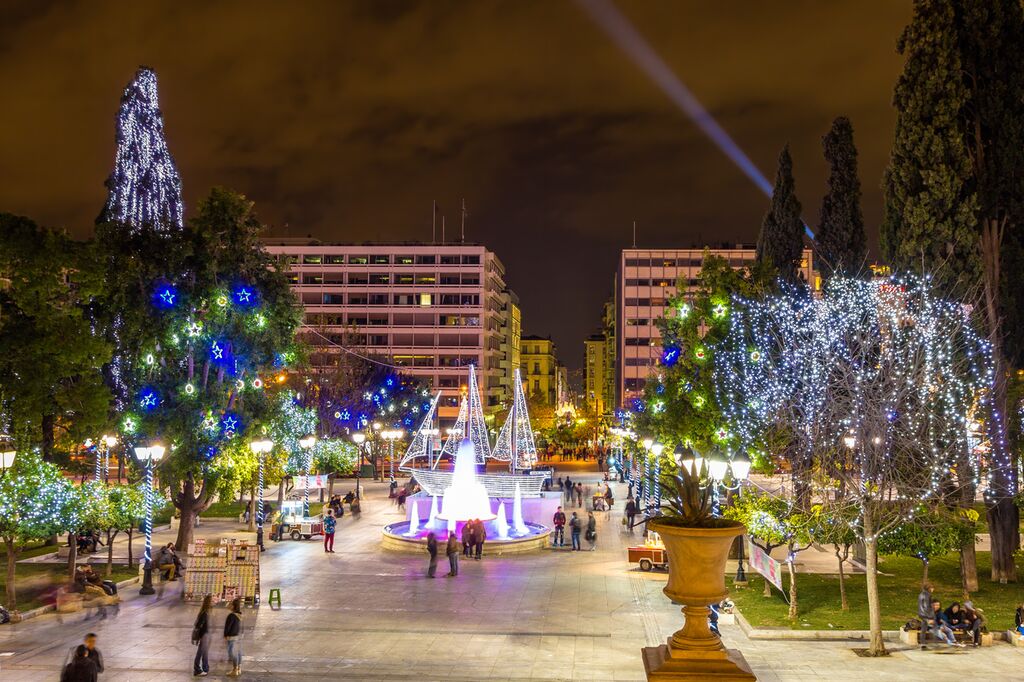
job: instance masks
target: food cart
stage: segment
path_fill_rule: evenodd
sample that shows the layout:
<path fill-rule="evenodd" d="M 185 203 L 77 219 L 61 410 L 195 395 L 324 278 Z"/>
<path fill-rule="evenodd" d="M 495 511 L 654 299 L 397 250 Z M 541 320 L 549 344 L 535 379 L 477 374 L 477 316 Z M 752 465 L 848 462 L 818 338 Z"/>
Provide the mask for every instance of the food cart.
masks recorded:
<path fill-rule="evenodd" d="M 287 535 L 293 540 L 303 539 L 307 540 L 317 535 L 323 535 L 323 521 L 321 517 L 304 517 L 303 512 L 304 504 L 302 500 L 285 500 L 283 504 L 279 520 L 272 524 L 271 537 L 283 539 Z"/>
<path fill-rule="evenodd" d="M 659 534 L 653 531 L 648 531 L 643 545 L 628 547 L 628 559 L 630 563 L 638 563 L 642 571 L 651 571 L 655 566 L 663 570 L 668 570 L 668 556 Z"/>

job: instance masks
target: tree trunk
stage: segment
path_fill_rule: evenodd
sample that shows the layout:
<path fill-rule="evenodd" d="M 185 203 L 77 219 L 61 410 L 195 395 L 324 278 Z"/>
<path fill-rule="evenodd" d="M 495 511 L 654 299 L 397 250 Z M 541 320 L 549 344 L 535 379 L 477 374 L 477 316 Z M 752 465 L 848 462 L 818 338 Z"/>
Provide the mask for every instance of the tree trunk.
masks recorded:
<path fill-rule="evenodd" d="M 256 522 L 255 518 L 256 514 L 255 497 L 256 499 L 256 486 L 252 485 L 250 499 L 248 505 L 248 509 L 249 510 L 247 531 L 251 532 L 255 532 Z"/>
<path fill-rule="evenodd" d="M 789 591 L 790 599 L 788 615 L 788 618 L 792 621 L 796 620 L 798 613 L 797 590 L 795 576 L 795 562 L 792 558 L 787 562 L 790 579 Z"/>
<path fill-rule="evenodd" d="M 77 537 L 75 533 L 70 532 L 68 533 L 69 543 L 69 551 L 67 569 L 68 567 L 68 578 L 73 581 L 77 562 Z"/>
<path fill-rule="evenodd" d="M 41 416 L 41 452 L 43 461 L 49 462 L 53 462 L 53 454 L 55 439 L 55 415 L 51 414 Z"/>
<path fill-rule="evenodd" d="M 841 598 L 841 610 L 848 612 L 849 608 L 845 582 L 845 575 L 844 570 L 845 558 L 841 553 L 838 547 L 836 547 L 835 552 L 838 562 L 839 585 Z"/>
<path fill-rule="evenodd" d="M 180 515 L 180 522 L 175 547 L 179 553 L 187 550 L 188 545 L 192 543 L 197 515 L 208 508 L 212 499 L 211 494 L 207 489 L 204 481 L 199 493 L 195 493 L 195 480 L 193 474 L 189 473 L 182 482 L 180 492 L 173 496 L 172 502 L 179 511 Z"/>
<path fill-rule="evenodd" d="M 283 511 L 283 507 L 285 484 L 287 477 L 283 475 L 279 484 L 277 499 L 277 508 L 278 512 Z"/>
<path fill-rule="evenodd" d="M 1001 245 L 1004 227 L 999 220 L 989 217 L 982 222 L 980 242 L 983 268 L 983 313 L 986 319 L 988 336 L 992 351 L 994 385 L 992 391 L 993 418 L 988 420 L 992 448 L 991 457 L 993 463 L 988 494 L 989 504 L 987 511 L 991 544 L 991 581 L 1001 583 L 1016 582 L 1015 553 L 1019 547 L 1019 511 L 1013 499 L 1017 491 L 1016 458 L 1007 446 L 1006 420 L 1011 413 L 1008 409 L 1007 363 L 1003 345 L 1004 334 L 1000 295 L 1001 280 Z"/>
<path fill-rule="evenodd" d="M 5 538 L 5 543 L 7 555 L 6 599 L 7 603 L 7 608 L 11 611 L 16 611 L 16 606 L 15 572 L 16 564 L 16 551 L 14 541 Z"/>
<path fill-rule="evenodd" d="M 866 552 L 866 580 L 870 634 L 868 651 L 871 656 L 886 656 L 886 651 L 882 634 L 880 598 L 878 586 L 877 547 L 877 539 L 874 535 L 873 525 L 869 510 L 865 509 L 863 520 L 864 539 Z"/>
<path fill-rule="evenodd" d="M 979 587 L 977 572 L 976 551 L 974 541 L 961 547 L 959 555 L 961 579 L 962 581 L 962 600 L 966 601 L 970 598 L 970 594 L 977 591 Z"/>
<path fill-rule="evenodd" d="M 127 531 L 128 547 L 128 565 L 130 569 L 133 563 L 133 550 L 132 543 L 133 541 L 134 527 L 130 527 Z"/>
<path fill-rule="evenodd" d="M 328 495 L 329 499 L 333 498 L 334 494 L 335 474 L 331 473 L 328 477 L 329 483 L 329 491 Z"/>
<path fill-rule="evenodd" d="M 116 536 L 117 532 L 110 529 L 106 530 L 107 542 L 107 563 L 106 574 L 109 578 L 112 574 L 113 552 L 113 541 Z"/>
<path fill-rule="evenodd" d="M 928 581 L 929 567 L 929 563 L 927 559 L 922 559 L 923 568 L 922 577 L 922 586 Z"/>

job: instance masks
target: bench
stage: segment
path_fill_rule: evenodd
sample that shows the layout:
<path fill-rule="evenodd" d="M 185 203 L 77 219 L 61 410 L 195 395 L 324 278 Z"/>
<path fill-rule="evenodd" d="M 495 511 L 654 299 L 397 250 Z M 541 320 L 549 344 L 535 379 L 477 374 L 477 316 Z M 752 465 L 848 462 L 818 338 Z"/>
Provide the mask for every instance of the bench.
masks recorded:
<path fill-rule="evenodd" d="M 1011 629 L 1006 631 L 1005 635 L 1007 642 L 1016 647 L 1024 647 L 1024 636 L 1015 629 Z"/>
<path fill-rule="evenodd" d="M 911 646 L 920 646 L 924 649 L 929 642 L 935 644 L 940 643 L 933 638 L 931 628 L 923 630 L 904 627 L 900 628 L 900 641 Z M 970 632 L 960 629 L 953 629 L 954 637 L 958 643 L 973 644 L 973 636 Z M 988 648 L 994 644 L 994 634 L 983 630 L 980 634 L 979 646 Z M 1024 646 L 1023 642 L 1017 646 Z"/>

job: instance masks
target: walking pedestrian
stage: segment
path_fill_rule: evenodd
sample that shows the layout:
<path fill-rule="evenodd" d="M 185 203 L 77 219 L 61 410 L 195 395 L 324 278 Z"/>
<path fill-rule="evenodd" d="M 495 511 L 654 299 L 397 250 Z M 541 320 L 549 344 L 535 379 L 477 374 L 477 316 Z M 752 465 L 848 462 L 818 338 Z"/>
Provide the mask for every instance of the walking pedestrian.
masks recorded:
<path fill-rule="evenodd" d="M 203 677 L 209 674 L 208 654 L 210 643 L 210 612 L 212 608 L 212 596 L 208 594 L 204 598 L 201 608 L 195 621 L 192 633 L 192 643 L 197 646 L 197 649 L 193 665 L 193 675 Z"/>
<path fill-rule="evenodd" d="M 472 540 L 472 524 L 470 520 L 467 520 L 464 524 L 461 530 L 461 539 L 463 546 L 463 555 L 468 558 L 471 556 Z"/>
<path fill-rule="evenodd" d="M 446 547 L 446 554 L 448 558 L 450 566 L 450 570 L 446 577 L 454 577 L 458 575 L 459 541 L 453 530 L 449 535 Z"/>
<path fill-rule="evenodd" d="M 336 527 L 336 520 L 333 514 L 333 510 L 328 509 L 327 513 L 323 520 L 324 538 L 324 549 L 325 553 L 334 553 L 333 547 Z"/>
<path fill-rule="evenodd" d="M 226 619 L 223 632 L 226 643 L 228 658 L 233 667 L 227 676 L 240 676 L 242 656 L 241 643 L 242 628 L 241 611 L 241 598 L 235 598 L 231 604 L 231 610 Z"/>
<path fill-rule="evenodd" d="M 487 537 L 484 523 L 479 519 L 477 519 L 474 534 L 475 556 L 476 561 L 481 559 L 483 547 Z"/>
<path fill-rule="evenodd" d="M 438 550 L 436 536 L 434 532 L 430 532 L 427 537 L 427 550 L 430 556 L 427 577 L 432 578 L 436 578 L 437 558 Z"/>
<path fill-rule="evenodd" d="M 577 500 L 578 500 L 577 507 L 582 509 L 583 503 L 584 491 L 582 483 L 575 483 Z"/>
<path fill-rule="evenodd" d="M 596 529 L 596 520 L 592 511 L 588 513 L 588 517 L 586 531 L 586 538 L 589 544 L 589 550 L 593 552 L 596 548 L 596 540 L 597 536 Z"/>
<path fill-rule="evenodd" d="M 564 492 L 564 483 L 562 477 L 559 477 L 557 481 L 558 489 L 560 492 Z"/>
<path fill-rule="evenodd" d="M 88 650 L 85 645 L 79 645 L 74 651 L 73 659 L 64 668 L 61 675 L 61 682 L 97 682 L 98 678 L 98 672 L 96 662 L 89 657 Z"/>
<path fill-rule="evenodd" d="M 576 512 L 573 512 L 569 522 L 571 534 L 572 547 L 572 551 L 579 551 L 581 548 L 580 544 L 581 522 Z"/>
<path fill-rule="evenodd" d="M 559 506 L 553 518 L 554 531 L 552 537 L 552 546 L 564 546 L 564 527 L 566 523 L 566 517 L 561 506 Z"/>
<path fill-rule="evenodd" d="M 635 517 L 637 512 L 637 506 L 635 502 L 632 498 L 629 498 L 625 507 L 625 511 L 627 522 L 627 526 L 630 533 L 632 533 L 635 521 Z"/>
<path fill-rule="evenodd" d="M 408 492 L 407 488 L 403 487 L 398 493 L 397 502 L 397 506 L 398 510 L 403 511 L 405 510 L 405 505 Z"/>

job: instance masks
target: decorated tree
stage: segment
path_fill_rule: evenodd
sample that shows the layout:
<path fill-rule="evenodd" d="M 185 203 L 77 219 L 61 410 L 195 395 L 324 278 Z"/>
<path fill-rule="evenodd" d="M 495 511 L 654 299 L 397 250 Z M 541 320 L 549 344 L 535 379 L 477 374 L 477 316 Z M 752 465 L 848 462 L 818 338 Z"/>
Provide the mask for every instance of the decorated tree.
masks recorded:
<path fill-rule="evenodd" d="M 84 516 L 81 521 L 83 527 L 100 531 L 104 534 L 107 551 L 107 562 L 106 575 L 111 576 L 113 569 L 113 542 L 121 531 L 129 534 L 129 551 L 130 553 L 130 534 L 145 515 L 145 498 L 143 489 L 136 485 L 120 485 L 108 486 L 98 482 L 91 482 L 81 486 L 80 496 L 84 503 Z M 132 558 L 129 554 L 129 566 Z"/>
<path fill-rule="evenodd" d="M 827 278 L 836 272 L 848 276 L 856 276 L 864 269 L 867 252 L 867 245 L 860 205 L 861 192 L 857 169 L 857 151 L 854 144 L 852 124 L 847 117 L 837 117 L 823 140 L 824 155 L 830 167 L 826 194 L 822 202 L 820 220 L 815 239 L 816 264 Z"/>
<path fill-rule="evenodd" d="M 1019 513 L 1012 500 L 1018 488 L 1016 458 L 1007 440 L 1007 417 L 1016 410 L 1008 402 L 1008 379 L 1012 366 L 1020 366 L 1024 353 L 1024 327 L 1017 298 L 1024 276 L 1024 243 L 1019 232 L 1024 191 L 1020 179 L 1024 171 L 1024 101 L 1019 95 L 1024 84 L 1024 24 L 1020 3 L 1015 0 L 930 0 L 914 3 L 914 16 L 897 43 L 906 64 L 893 92 L 897 118 L 890 164 L 885 175 L 886 212 L 882 232 L 883 251 L 894 266 L 930 274 L 953 296 L 968 298 L 992 348 L 994 375 L 992 417 L 984 422 L 992 448 L 986 491 L 992 547 L 992 581 L 1015 581 L 1014 554 L 1019 546 Z M 973 498 L 973 491 L 964 489 L 964 498 Z"/>
<path fill-rule="evenodd" d="M 121 305 L 119 314 L 107 318 L 122 321 L 113 336 L 134 339 L 131 347 L 118 346 L 119 382 L 126 406 L 120 417 L 122 440 L 127 443 L 162 442 L 168 449 L 158 473 L 181 517 L 176 545 L 181 549 L 190 543 L 195 517 L 212 503 L 219 479 L 232 469 L 215 461 L 226 448 L 254 462 L 243 442 L 261 437 L 275 416 L 275 402 L 267 396 L 265 382 L 295 357 L 294 336 L 300 313 L 286 280 L 260 246 L 257 235 L 261 227 L 245 197 L 216 188 L 200 206 L 196 218 L 182 230 L 166 233 L 119 231 L 116 225 L 105 226 L 104 237 L 116 252 L 120 266 L 110 272 L 108 305 Z M 162 244 L 158 257 L 140 250 Z"/>
<path fill-rule="evenodd" d="M 107 417 L 109 393 L 94 369 L 110 358 L 110 346 L 93 334 L 86 307 L 97 286 L 96 272 L 88 248 L 69 239 L 64 233 L 39 227 L 27 218 L 0 213 L 0 293 L 0 433 L 7 433 L 21 449 L 39 447 L 45 460 L 53 461 L 55 445 L 63 438 L 66 451 L 102 427 Z"/>
<path fill-rule="evenodd" d="M 850 551 L 859 539 L 855 528 L 858 512 L 853 506 L 840 504 L 816 504 L 811 507 L 809 518 L 809 530 L 811 538 L 817 543 L 831 545 L 837 559 L 841 607 L 844 612 L 850 609 L 846 589 L 845 565 L 849 559 Z"/>
<path fill-rule="evenodd" d="M 647 382 L 644 399 L 636 404 L 633 428 L 643 436 L 648 436 L 665 444 L 664 456 L 668 464 L 674 444 L 686 444 L 704 453 L 717 446 L 732 453 L 738 442 L 735 431 L 720 406 L 714 383 L 714 350 L 730 331 L 731 296 L 735 295 L 751 298 L 760 297 L 771 284 L 771 270 L 756 263 L 750 271 L 732 268 L 726 259 L 705 252 L 698 288 L 691 291 L 681 283 L 677 294 L 667 302 L 665 317 L 658 322 L 662 338 L 662 355 L 656 371 L 656 380 Z"/>
<path fill-rule="evenodd" d="M 780 154 L 777 175 L 771 199 L 771 205 L 763 220 L 757 243 L 757 258 L 758 262 L 777 269 L 779 276 L 786 282 L 798 282 L 803 248 L 804 226 L 801 217 L 801 206 L 796 196 L 792 167 L 792 161 L 787 144 Z"/>
<path fill-rule="evenodd" d="M 76 527 L 79 510 L 73 486 L 66 481 L 57 467 L 44 461 L 34 453 L 22 452 L 17 455 L 13 467 L 0 475 L 0 538 L 4 543 L 7 561 L 6 584 L 6 606 L 13 611 L 16 607 L 16 564 L 18 553 L 25 543 L 45 539 L 70 527 Z"/>
<path fill-rule="evenodd" d="M 786 291 L 759 301 L 735 300 L 731 333 L 717 354 L 719 400 L 745 443 L 754 441 L 762 431 L 784 425 L 796 443 L 789 451 L 807 464 L 796 474 L 818 499 L 851 506 L 859 512 L 854 527 L 866 547 L 868 598 L 872 654 L 884 654 L 877 577 L 878 539 L 912 518 L 920 504 L 949 504 L 959 499 L 961 488 L 975 484 L 981 468 L 967 437 L 970 416 L 988 411 L 994 378 L 989 345 L 975 332 L 965 306 L 936 297 L 930 280 L 914 278 L 867 282 L 835 276 L 820 299 Z"/>
<path fill-rule="evenodd" d="M 116 135 L 116 152 L 114 168 L 106 183 L 109 192 L 106 204 L 97 222 L 123 224 L 133 231 L 148 228 L 159 230 L 182 229 L 184 221 L 184 208 L 181 195 L 181 182 L 164 136 L 163 120 L 158 103 L 157 78 L 154 70 L 141 66 L 123 93 L 117 118 Z"/>
<path fill-rule="evenodd" d="M 972 544 L 976 542 L 976 523 L 967 516 L 936 506 L 922 506 L 914 510 L 912 520 L 901 524 L 879 537 L 878 550 L 880 554 L 908 556 L 922 560 L 922 584 L 928 581 L 929 559 L 943 556 L 957 550 L 968 542 Z M 965 598 L 969 598 L 969 593 L 964 589 Z M 972 510 L 975 520 L 978 513 Z"/>

